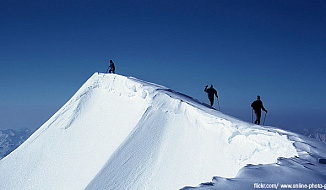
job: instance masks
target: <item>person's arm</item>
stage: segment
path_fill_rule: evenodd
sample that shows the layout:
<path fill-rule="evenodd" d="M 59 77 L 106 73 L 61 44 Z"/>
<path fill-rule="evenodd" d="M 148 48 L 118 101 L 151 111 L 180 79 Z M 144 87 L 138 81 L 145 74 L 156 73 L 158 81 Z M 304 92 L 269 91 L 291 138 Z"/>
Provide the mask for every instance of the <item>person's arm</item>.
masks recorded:
<path fill-rule="evenodd" d="M 218 98 L 217 91 L 215 89 L 215 93 L 217 99 Z"/>
<path fill-rule="evenodd" d="M 204 91 L 207 92 L 207 89 L 208 85 L 206 85 Z"/>
<path fill-rule="evenodd" d="M 268 111 L 264 108 L 263 104 L 261 104 L 262 110 L 266 112 L 267 114 Z"/>

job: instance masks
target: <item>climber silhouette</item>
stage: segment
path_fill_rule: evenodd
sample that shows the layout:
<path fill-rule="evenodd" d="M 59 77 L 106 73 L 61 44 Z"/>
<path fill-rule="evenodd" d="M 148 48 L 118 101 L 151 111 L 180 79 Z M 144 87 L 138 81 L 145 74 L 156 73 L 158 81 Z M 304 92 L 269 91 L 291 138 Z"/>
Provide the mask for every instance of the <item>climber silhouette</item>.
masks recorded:
<path fill-rule="evenodd" d="M 261 113 L 261 109 L 265 111 L 267 114 L 267 110 L 264 107 L 262 101 L 261 102 L 260 97 L 258 94 L 257 99 L 257 100 L 252 103 L 251 106 L 253 109 L 255 113 L 256 117 L 256 119 L 254 123 L 260 125 Z"/>
<path fill-rule="evenodd" d="M 109 71 L 109 73 L 112 73 L 110 72 L 115 73 L 115 66 L 112 60 L 110 60 L 110 64 L 106 73 L 108 73 L 108 69 Z"/>
<path fill-rule="evenodd" d="M 209 86 L 207 84 L 205 87 L 205 90 L 204 90 L 207 94 L 208 92 L 208 97 L 210 101 L 210 105 L 213 106 L 214 102 L 214 95 L 215 95 L 217 99 L 218 97 L 217 92 L 213 87 L 213 85 L 210 86 L 210 88 L 206 88 Z"/>

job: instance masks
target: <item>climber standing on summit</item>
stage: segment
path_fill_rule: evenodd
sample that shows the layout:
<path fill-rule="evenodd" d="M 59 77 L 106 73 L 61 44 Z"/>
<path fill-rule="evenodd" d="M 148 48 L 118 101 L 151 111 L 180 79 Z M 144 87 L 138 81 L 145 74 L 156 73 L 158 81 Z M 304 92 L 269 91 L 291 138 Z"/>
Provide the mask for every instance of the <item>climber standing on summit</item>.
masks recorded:
<path fill-rule="evenodd" d="M 256 119 L 254 123 L 260 125 L 261 111 L 261 109 L 265 111 L 267 114 L 267 110 L 264 107 L 262 101 L 261 102 L 260 97 L 258 94 L 257 99 L 257 100 L 252 103 L 251 106 L 253 109 L 255 113 L 256 117 Z"/>
<path fill-rule="evenodd" d="M 210 101 L 210 105 L 213 106 L 214 102 L 214 95 L 215 95 L 217 99 L 218 97 L 217 92 L 213 87 L 213 85 L 210 86 L 210 88 L 206 88 L 209 86 L 207 84 L 205 87 L 205 90 L 204 90 L 207 94 L 208 92 L 208 97 Z"/>
<path fill-rule="evenodd" d="M 114 75 L 115 71 L 115 66 L 112 60 L 110 60 L 110 64 L 106 73 L 108 73 L 108 69 L 109 71 L 110 74 L 112 72 Z"/>

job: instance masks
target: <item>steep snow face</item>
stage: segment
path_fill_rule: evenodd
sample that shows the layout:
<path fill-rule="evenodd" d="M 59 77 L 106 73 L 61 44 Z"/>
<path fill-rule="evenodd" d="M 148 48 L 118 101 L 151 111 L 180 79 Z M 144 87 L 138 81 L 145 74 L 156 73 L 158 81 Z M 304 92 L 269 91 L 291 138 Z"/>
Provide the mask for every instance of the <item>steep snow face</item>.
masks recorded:
<path fill-rule="evenodd" d="M 0 189 L 129 189 L 177 189 L 187 186 L 195 186 L 202 182 L 209 181 L 213 176 L 234 177 L 241 168 L 248 164 L 264 164 L 276 162 L 278 157 L 292 157 L 297 155 L 296 149 L 286 135 L 275 132 L 229 117 L 190 97 L 161 86 L 136 79 L 113 74 L 101 74 L 95 73 L 64 106 L 24 143 L 7 157 L 0 161 L 0 172 L 7 174 L 0 176 Z"/>
<path fill-rule="evenodd" d="M 125 77 L 113 76 L 109 76 L 94 74 L 68 102 L 21 146 L 15 151 L 7 157 L 2 160 L 0 164 L 0 171 L 5 171 L 6 175 L 1 175 L 0 180 L 0 189 L 81 189 L 85 188 L 103 166 L 108 159 L 127 137 L 139 121 L 147 107 L 145 91 L 137 92 L 137 88 L 141 87 L 142 84 L 127 80 Z"/>

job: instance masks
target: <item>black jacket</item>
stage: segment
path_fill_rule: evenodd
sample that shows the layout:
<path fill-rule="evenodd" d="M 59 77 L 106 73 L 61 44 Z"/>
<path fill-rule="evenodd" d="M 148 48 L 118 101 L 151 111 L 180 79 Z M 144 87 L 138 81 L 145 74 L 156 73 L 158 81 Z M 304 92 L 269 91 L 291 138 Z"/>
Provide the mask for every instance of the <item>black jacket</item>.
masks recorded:
<path fill-rule="evenodd" d="M 254 101 L 251 105 L 251 106 L 256 112 L 260 112 L 261 110 L 261 109 L 265 111 L 266 112 L 268 111 L 265 109 L 261 100 L 258 100 Z"/>
<path fill-rule="evenodd" d="M 211 88 L 211 87 L 207 89 L 207 86 L 204 91 L 208 93 L 208 98 L 210 99 L 214 99 L 214 96 L 215 94 L 218 99 L 217 91 L 213 88 Z"/>
<path fill-rule="evenodd" d="M 115 70 L 115 66 L 113 62 L 111 62 L 109 68 L 113 69 L 114 70 Z"/>

